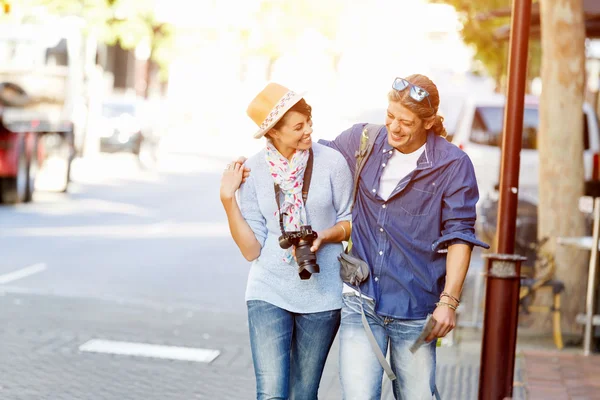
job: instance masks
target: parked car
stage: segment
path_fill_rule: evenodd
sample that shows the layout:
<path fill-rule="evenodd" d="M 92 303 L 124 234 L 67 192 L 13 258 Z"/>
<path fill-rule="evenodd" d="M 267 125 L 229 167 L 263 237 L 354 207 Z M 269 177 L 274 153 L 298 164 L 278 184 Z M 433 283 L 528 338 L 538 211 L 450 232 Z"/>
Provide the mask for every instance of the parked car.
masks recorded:
<path fill-rule="evenodd" d="M 499 183 L 501 147 L 505 99 L 500 96 L 481 100 L 467 100 L 462 110 L 452 141 L 469 155 L 474 165 L 480 192 L 476 228 L 478 236 L 488 243 L 494 243 L 497 225 L 498 199 L 497 187 Z M 531 245 L 537 240 L 537 218 L 539 167 L 539 155 L 537 149 L 539 122 L 539 108 L 537 99 L 528 97 L 525 104 L 524 120 L 519 182 L 519 197 L 517 207 L 517 230 L 515 240 L 515 252 L 527 257 L 530 264 L 535 260 L 535 255 L 532 251 Z M 598 192 L 600 142 L 600 125 L 596 114 L 591 106 L 585 103 L 582 110 L 584 151 L 583 156 L 586 192 Z"/>
<path fill-rule="evenodd" d="M 99 125 L 100 151 L 108 153 L 131 153 L 135 155 L 141 168 L 154 168 L 157 162 L 160 134 L 164 127 L 160 122 L 162 117 L 161 110 L 156 110 L 156 103 L 153 111 L 150 103 L 140 98 L 121 96 L 115 96 L 103 102 L 101 110 L 101 121 Z"/>
<path fill-rule="evenodd" d="M 482 198 L 491 195 L 495 192 L 494 188 L 499 184 L 501 149 L 505 100 L 504 96 L 495 96 L 484 99 L 470 99 L 465 102 L 457 122 L 456 129 L 451 141 L 465 151 L 473 162 Z M 520 194 L 537 205 L 539 173 L 539 157 L 537 149 L 539 122 L 539 106 L 538 99 L 534 97 L 527 97 L 525 102 L 522 145 L 519 182 Z M 583 157 L 585 178 L 585 182 L 599 180 L 600 128 L 598 118 L 592 107 L 587 103 L 583 105 L 582 115 L 584 128 L 583 132 L 584 152 Z"/>
<path fill-rule="evenodd" d="M 109 153 L 122 152 L 129 152 L 135 154 L 139 154 L 143 137 L 140 116 L 140 105 L 134 101 L 120 100 L 111 100 L 103 103 L 101 113 L 102 119 L 100 137 L 100 151 Z"/>

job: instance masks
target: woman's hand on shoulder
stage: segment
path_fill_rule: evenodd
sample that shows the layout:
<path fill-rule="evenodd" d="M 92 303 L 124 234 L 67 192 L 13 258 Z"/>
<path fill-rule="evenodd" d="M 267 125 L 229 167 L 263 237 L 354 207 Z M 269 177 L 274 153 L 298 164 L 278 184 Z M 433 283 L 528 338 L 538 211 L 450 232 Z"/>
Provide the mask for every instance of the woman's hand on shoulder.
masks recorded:
<path fill-rule="evenodd" d="M 251 169 L 247 166 L 243 164 L 247 161 L 247 157 L 241 156 L 231 164 L 238 165 L 240 165 L 243 169 L 242 179 L 242 183 L 244 183 L 250 175 L 250 173 Z"/>
<path fill-rule="evenodd" d="M 227 201 L 233 199 L 243 180 L 244 168 L 242 164 L 237 163 L 227 164 L 221 180 L 220 195 L 221 201 Z"/>

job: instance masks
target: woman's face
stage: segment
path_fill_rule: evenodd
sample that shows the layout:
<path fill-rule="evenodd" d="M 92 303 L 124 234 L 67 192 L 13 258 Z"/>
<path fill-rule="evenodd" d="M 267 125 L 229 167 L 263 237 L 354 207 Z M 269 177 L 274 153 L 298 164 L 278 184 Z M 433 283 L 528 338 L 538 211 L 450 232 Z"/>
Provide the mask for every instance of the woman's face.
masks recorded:
<path fill-rule="evenodd" d="M 278 150 L 300 150 L 308 150 L 312 145 L 312 141 L 311 136 L 313 131 L 312 126 L 312 120 L 307 116 L 296 111 L 288 111 L 284 117 L 283 122 L 278 128 L 271 131 L 271 137 Z M 284 148 L 279 149 L 279 146 Z"/>

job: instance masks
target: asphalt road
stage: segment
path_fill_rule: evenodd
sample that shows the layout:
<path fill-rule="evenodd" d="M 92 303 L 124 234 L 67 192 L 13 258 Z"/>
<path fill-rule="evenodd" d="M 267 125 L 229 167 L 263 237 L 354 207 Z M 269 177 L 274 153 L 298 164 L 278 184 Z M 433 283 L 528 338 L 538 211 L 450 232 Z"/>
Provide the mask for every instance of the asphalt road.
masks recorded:
<path fill-rule="evenodd" d="M 185 157 L 168 159 L 159 173 L 140 170 L 134 160 L 125 156 L 108 156 L 84 161 L 78 160 L 74 168 L 74 183 L 69 194 L 39 192 L 32 204 L 0 208 L 0 399 L 249 399 L 253 397 L 254 386 L 243 296 L 249 265 L 239 254 L 228 234 L 217 191 L 222 161 Z M 184 347 L 221 351 L 212 363 L 81 352 L 81 346 L 93 339 Z"/>

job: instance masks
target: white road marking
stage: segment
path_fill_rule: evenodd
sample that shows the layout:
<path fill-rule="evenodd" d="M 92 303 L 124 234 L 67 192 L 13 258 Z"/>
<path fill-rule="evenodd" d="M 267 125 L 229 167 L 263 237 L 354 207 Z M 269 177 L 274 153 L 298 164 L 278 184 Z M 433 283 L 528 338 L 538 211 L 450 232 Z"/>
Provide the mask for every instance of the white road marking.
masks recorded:
<path fill-rule="evenodd" d="M 210 349 L 170 346 L 158 345 L 142 343 L 113 341 L 112 340 L 92 339 L 80 346 L 79 350 L 83 352 L 89 352 L 132 356 L 190 361 L 206 363 L 210 363 L 219 356 L 220 351 Z"/>
<path fill-rule="evenodd" d="M 118 214 L 142 217 L 155 217 L 156 211 L 148 208 L 122 202 L 110 201 L 98 199 L 83 199 L 79 200 L 69 199 L 51 192 L 41 192 L 37 194 L 36 203 L 17 209 L 20 214 L 49 215 L 53 215 L 57 216 L 64 215 L 74 215 L 92 213 Z"/>
<path fill-rule="evenodd" d="M 42 271 L 46 270 L 47 267 L 45 263 L 38 263 L 28 267 L 17 270 L 6 274 L 0 275 L 0 284 L 5 284 L 20 279 L 24 278 Z"/>
<path fill-rule="evenodd" d="M 164 302 L 121 297 L 110 295 L 102 295 L 92 294 L 87 292 L 83 293 L 71 292 L 73 293 L 59 292 L 53 290 L 34 288 L 28 288 L 10 285 L 0 285 L 0 296 L 7 294 L 16 294 L 40 296 L 49 296 L 68 299 L 83 300 L 91 298 L 123 306 L 141 307 L 150 309 L 156 311 L 165 312 L 182 311 L 206 313 L 214 313 L 214 309 L 207 305 L 194 302 L 180 302 L 172 303 L 167 306 Z M 248 310 L 242 310 L 244 313 Z"/>
<path fill-rule="evenodd" d="M 209 238 L 230 237 L 228 225 L 225 223 L 159 223 L 157 224 L 113 225 L 97 225 L 51 227 L 13 228 L 0 230 L 0 237 L 91 237 L 114 238 L 194 238 L 204 237 Z"/>

